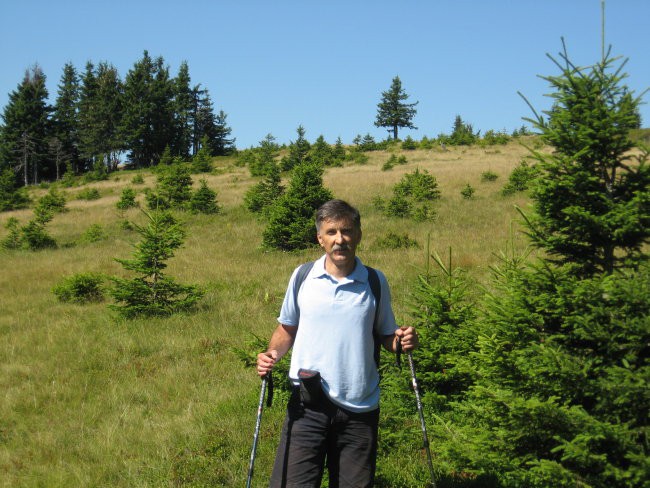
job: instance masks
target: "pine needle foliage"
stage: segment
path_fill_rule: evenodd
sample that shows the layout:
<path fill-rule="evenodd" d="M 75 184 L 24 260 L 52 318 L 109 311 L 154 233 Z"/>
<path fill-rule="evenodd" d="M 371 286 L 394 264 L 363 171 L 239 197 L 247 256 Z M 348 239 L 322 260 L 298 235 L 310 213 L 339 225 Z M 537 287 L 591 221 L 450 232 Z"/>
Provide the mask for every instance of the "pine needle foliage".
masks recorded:
<path fill-rule="evenodd" d="M 623 82 L 627 75 L 622 71 L 626 63 L 608 54 L 602 61 L 588 68 L 576 67 L 569 59 L 565 48 L 559 61 L 551 57 L 561 72 L 558 76 L 544 77 L 555 90 L 553 94 L 554 103 L 546 118 L 538 115 L 529 121 L 541 132 L 542 139 L 556 150 L 549 155 L 533 151 L 543 174 L 534 190 L 535 215 L 527 219 L 530 237 L 535 245 L 546 250 L 557 263 L 573 263 L 577 272 L 587 275 L 601 271 L 609 272 L 643 259 L 642 247 L 650 238 L 650 168 L 647 164 L 648 149 L 636 154 L 629 153 L 635 146 L 629 131 L 638 127 L 640 97 L 635 97 Z"/>
<path fill-rule="evenodd" d="M 139 316 L 168 316 L 177 312 L 190 310 L 202 297 L 203 293 L 197 286 L 179 284 L 163 272 L 167 266 L 166 261 L 174 256 L 175 251 L 182 246 L 186 234 L 181 224 L 168 211 L 149 212 L 144 212 L 149 222 L 146 226 L 134 225 L 135 229 L 142 238 L 140 242 L 136 244 L 132 259 L 116 259 L 126 270 L 136 273 L 136 277 L 130 279 L 115 277 L 111 278 L 114 284 L 110 293 L 117 303 L 109 306 L 127 319 Z"/>
<path fill-rule="evenodd" d="M 275 200 L 268 213 L 268 224 L 263 233 L 263 247 L 288 251 L 308 248 L 316 243 L 316 232 L 314 226 L 314 218 L 316 210 L 324 203 L 332 198 L 332 192 L 323 186 L 323 168 L 320 164 L 306 162 L 298 165 L 292 171 L 288 189 L 281 197 Z"/>

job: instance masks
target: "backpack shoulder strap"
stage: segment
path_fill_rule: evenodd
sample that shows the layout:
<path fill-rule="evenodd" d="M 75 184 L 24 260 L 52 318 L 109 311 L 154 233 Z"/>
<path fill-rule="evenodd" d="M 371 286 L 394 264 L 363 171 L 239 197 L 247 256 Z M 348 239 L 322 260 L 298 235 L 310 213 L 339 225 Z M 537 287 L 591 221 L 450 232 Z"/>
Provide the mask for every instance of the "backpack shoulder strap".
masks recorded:
<path fill-rule="evenodd" d="M 379 368 L 382 339 L 377 330 L 377 323 L 379 312 L 381 296 L 381 284 L 376 270 L 370 266 L 366 266 L 368 273 L 369 284 L 373 295 L 374 295 L 376 304 L 375 313 L 373 321 L 374 356 L 375 361 L 377 368 Z"/>
<path fill-rule="evenodd" d="M 313 261 L 302 264 L 299 268 L 293 285 L 293 292 L 295 308 L 298 314 L 299 319 L 300 310 L 298 304 L 298 294 L 300 290 L 302 284 L 313 267 L 314 263 Z"/>

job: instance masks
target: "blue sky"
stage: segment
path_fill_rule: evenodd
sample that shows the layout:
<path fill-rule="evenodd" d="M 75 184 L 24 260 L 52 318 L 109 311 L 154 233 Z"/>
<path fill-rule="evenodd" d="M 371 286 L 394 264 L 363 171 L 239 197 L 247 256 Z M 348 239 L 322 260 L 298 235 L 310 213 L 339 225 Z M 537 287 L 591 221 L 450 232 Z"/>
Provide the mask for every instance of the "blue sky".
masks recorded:
<path fill-rule="evenodd" d="M 450 0 L 352 1 L 214 0 L 196 1 L 0 0 L 0 107 L 4 107 L 28 67 L 38 62 L 47 76 L 50 99 L 53 103 L 64 64 L 71 61 L 82 72 L 87 61 L 112 63 L 124 77 L 146 48 L 152 56 L 162 56 L 175 77 L 182 60 L 188 61 L 192 82 L 208 87 L 217 110 L 225 110 L 239 149 L 255 145 L 270 132 L 281 143 L 295 141 L 298 124 L 304 127 L 311 142 L 321 134 L 332 144 L 339 136 L 347 144 L 357 135 L 369 133 L 379 140 L 387 137 L 386 129 L 374 127 L 378 100 L 397 74 L 412 101 L 418 101 L 415 130 L 404 130 L 400 135 L 418 138 L 450 132 L 456 114 L 480 131 L 518 128 L 531 113 L 516 91 L 522 91 L 539 111 L 549 107 L 548 84 L 537 75 L 558 75 L 557 69 L 545 54 L 558 54 L 564 36 L 572 60 L 582 66 L 599 60 L 601 52 L 601 0 Z M 650 0 L 606 0 L 605 41 L 613 46 L 613 53 L 629 58 L 627 85 L 638 94 L 650 86 Z M 644 127 L 650 127 L 650 107 L 646 104 L 640 108 Z"/>

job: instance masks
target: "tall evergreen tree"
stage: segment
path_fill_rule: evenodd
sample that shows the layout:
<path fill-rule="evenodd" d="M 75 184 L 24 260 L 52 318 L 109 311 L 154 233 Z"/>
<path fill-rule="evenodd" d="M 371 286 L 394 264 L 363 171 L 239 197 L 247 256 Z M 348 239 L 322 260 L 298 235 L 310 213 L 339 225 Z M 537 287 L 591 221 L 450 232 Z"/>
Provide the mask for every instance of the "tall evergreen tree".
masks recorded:
<path fill-rule="evenodd" d="M 136 62 L 133 67 L 127 74 L 124 86 L 124 116 L 122 120 L 122 133 L 129 151 L 128 157 L 131 164 L 136 167 L 147 167 L 157 164 L 167 145 L 174 139 L 173 134 L 174 121 L 173 114 L 173 84 L 169 77 L 169 71 L 161 57 L 153 60 L 145 50 L 142 59 Z"/>
<path fill-rule="evenodd" d="M 79 103 L 79 128 L 81 152 L 86 162 L 85 169 L 89 170 L 100 165 L 104 166 L 106 171 L 115 170 L 119 155 L 125 146 L 121 129 L 124 103 L 123 90 L 123 85 L 116 68 L 105 62 L 101 62 L 96 68 L 92 63 L 88 62 L 82 79 L 81 92 Z"/>
<path fill-rule="evenodd" d="M 98 153 L 96 149 L 95 136 L 95 119 L 98 88 L 94 64 L 89 61 L 86 64 L 84 73 L 81 76 L 81 81 L 78 108 L 79 146 L 80 157 L 82 161 L 79 171 L 86 171 L 92 167 L 94 155 Z"/>
<path fill-rule="evenodd" d="M 378 109 L 375 124 L 378 127 L 386 127 L 391 129 L 395 140 L 398 140 L 398 128 L 405 128 L 418 129 L 411 123 L 417 112 L 415 108 L 418 102 L 408 104 L 406 101 L 409 97 L 403 89 L 400 78 L 397 75 L 392 81 L 391 86 L 388 91 L 382 92 L 382 98 L 378 105 Z"/>
<path fill-rule="evenodd" d="M 37 64 L 26 71 L 23 79 L 16 90 L 10 93 L 8 104 L 4 107 L 3 118 L 4 122 L 0 135 L 0 169 L 10 167 L 18 174 L 22 174 L 22 184 L 37 183 L 44 179 L 54 179 L 55 172 L 48 158 L 48 140 L 52 133 L 49 118 L 51 107 L 47 104 L 48 92 L 46 86 L 46 77 L 41 68 Z"/>
<path fill-rule="evenodd" d="M 229 138 L 233 130 L 228 126 L 226 121 L 227 115 L 222 109 L 216 116 L 214 122 L 214 130 L 210 141 L 211 153 L 214 156 L 219 156 L 231 154 L 235 149 L 235 138 Z"/>
<path fill-rule="evenodd" d="M 153 122 L 152 145 L 152 161 L 156 164 L 160 160 L 165 148 L 170 142 L 175 140 L 174 105 L 174 80 L 170 78 L 169 69 L 164 63 L 162 56 L 159 56 L 154 63 L 154 77 L 151 89 L 151 98 L 150 102 L 154 107 L 152 120 Z"/>
<path fill-rule="evenodd" d="M 194 145 L 193 154 L 196 154 L 201 148 L 202 141 L 206 138 L 209 144 L 214 140 L 216 133 L 216 121 L 213 104 L 208 89 L 201 89 L 198 85 L 195 89 L 195 94 L 194 137 Z"/>
<path fill-rule="evenodd" d="M 194 120 L 195 97 L 194 92 L 190 84 L 191 80 L 187 61 L 182 61 L 178 74 L 173 81 L 174 85 L 174 96 L 173 100 L 174 108 L 174 140 L 172 153 L 184 159 L 189 159 L 192 143 Z"/>
<path fill-rule="evenodd" d="M 65 64 L 58 88 L 57 96 L 53 110 L 52 118 L 53 122 L 53 136 L 59 142 L 49 144 L 56 147 L 55 162 L 59 156 L 70 162 L 72 171 L 76 173 L 80 171 L 79 152 L 79 119 L 78 114 L 80 91 L 79 78 L 75 67 L 70 63 Z"/>
<path fill-rule="evenodd" d="M 115 67 L 106 63 L 99 63 L 97 70 L 97 96 L 95 124 L 96 149 L 108 171 L 116 171 L 119 157 L 124 148 L 124 143 L 121 137 L 121 124 L 123 112 L 123 84 Z"/>

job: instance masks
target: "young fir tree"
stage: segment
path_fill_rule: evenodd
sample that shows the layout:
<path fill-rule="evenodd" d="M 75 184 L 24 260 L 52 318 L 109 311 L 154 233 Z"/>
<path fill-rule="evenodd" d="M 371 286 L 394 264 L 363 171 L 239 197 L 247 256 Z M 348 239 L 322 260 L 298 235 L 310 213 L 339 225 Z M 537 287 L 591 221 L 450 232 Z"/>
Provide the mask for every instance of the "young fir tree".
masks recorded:
<path fill-rule="evenodd" d="M 284 188 L 281 184 L 281 179 L 280 170 L 277 163 L 273 162 L 268 165 L 267 172 L 263 179 L 247 191 L 244 197 L 244 202 L 247 209 L 252 212 L 266 215 L 273 204 L 284 192 Z"/>
<path fill-rule="evenodd" d="M 220 207 L 217 202 L 217 193 L 208 187 L 206 179 L 200 179 L 200 186 L 192 195 L 189 204 L 190 211 L 196 213 L 215 214 L 220 212 Z"/>
<path fill-rule="evenodd" d="M 0 172 L 0 211 L 12 210 L 26 207 L 29 203 L 29 199 L 24 189 L 18 187 L 16 183 L 16 176 L 11 168 L 6 168 Z"/>
<path fill-rule="evenodd" d="M 276 165 L 275 159 L 276 159 L 279 153 L 279 146 L 275 141 L 275 137 L 269 133 L 259 144 L 258 148 L 254 148 L 253 157 L 248 161 L 249 169 L 251 176 L 265 176 L 270 171 L 274 171 L 271 167 Z"/>
<path fill-rule="evenodd" d="M 412 103 L 405 103 L 409 96 L 403 90 L 400 78 L 397 75 L 392 81 L 391 88 L 387 91 L 382 93 L 382 98 L 378 105 L 375 127 L 386 127 L 392 130 L 394 140 L 398 140 L 398 132 L 399 128 L 405 128 L 418 129 L 411 123 L 417 112 L 415 108 L 418 102 Z"/>
<path fill-rule="evenodd" d="M 613 69 L 609 55 L 589 70 L 574 69 L 565 54 L 560 76 L 547 78 L 556 90 L 548 121 L 536 120 L 544 138 L 556 148 L 552 156 L 538 157 L 545 173 L 533 195 L 537 214 L 527 218 L 534 244 L 546 252 L 538 263 L 523 265 L 521 260 L 505 259 L 480 306 L 473 336 L 466 339 L 464 349 L 473 381 L 442 416 L 435 444 L 450 469 L 491 474 L 502 488 L 541 487 L 645 488 L 648 479 L 650 452 L 647 442 L 650 368 L 647 349 L 650 342 L 650 269 L 642 244 L 647 235 L 640 224 L 650 217 L 642 195 L 647 195 L 647 173 L 643 159 L 636 165 L 621 164 L 629 146 L 627 135 L 638 102 L 621 83 L 620 69 Z M 449 344 L 462 337 L 464 330 L 459 327 L 457 336 L 445 339 Z M 606 249 L 613 245 L 617 250 L 608 261 Z M 610 151 L 599 154 L 601 145 Z"/>
<path fill-rule="evenodd" d="M 214 121 L 214 128 L 212 132 L 210 142 L 211 154 L 214 156 L 221 156 L 230 154 L 235 151 L 235 138 L 231 138 L 232 129 L 227 124 L 227 114 L 221 109 L 216 115 Z"/>
<path fill-rule="evenodd" d="M 305 162 L 295 167 L 292 172 L 288 190 L 269 208 L 268 224 L 263 233 L 263 247 L 284 250 L 304 249 L 316 243 L 316 233 L 314 227 L 314 216 L 317 209 L 324 203 L 332 198 L 331 192 L 322 185 L 323 167 L 317 164 Z"/>
<path fill-rule="evenodd" d="M 149 223 L 145 226 L 134 226 L 143 239 L 136 244 L 132 259 L 116 259 L 126 270 L 134 272 L 137 276 L 132 279 L 113 277 L 114 286 L 109 292 L 116 301 L 111 307 L 124 317 L 129 318 L 140 316 L 165 316 L 178 312 L 190 310 L 204 294 L 197 286 L 178 284 L 173 278 L 166 275 L 164 271 L 167 266 L 166 261 L 173 257 L 176 250 L 181 247 L 186 234 L 182 226 L 170 213 L 164 212 L 145 213 Z"/>
<path fill-rule="evenodd" d="M 147 203 L 150 209 L 154 210 L 156 209 L 183 208 L 187 205 L 191 198 L 192 190 L 192 180 L 189 169 L 185 165 L 174 164 L 161 170 L 158 176 L 158 182 L 155 190 L 147 192 L 146 197 Z"/>
<path fill-rule="evenodd" d="M 587 69 L 574 67 L 564 51 L 561 62 L 553 60 L 561 71 L 561 75 L 544 77 L 555 90 L 553 95 L 554 103 L 546 118 L 539 116 L 529 121 L 541 132 L 543 140 L 555 149 L 551 155 L 534 152 L 543 174 L 534 190 L 535 214 L 529 221 L 529 234 L 535 245 L 546 250 L 558 263 L 572 263 L 578 273 L 586 275 L 601 271 L 611 272 L 615 269 L 637 263 L 644 258 L 643 246 L 650 239 L 650 168 L 647 164 L 648 150 L 634 156 L 629 151 L 636 145 L 630 138 L 630 130 L 639 126 L 638 100 L 622 82 L 626 76 L 622 71 L 625 61 L 616 67 L 617 59 L 608 55 L 599 63 Z"/>
<path fill-rule="evenodd" d="M 308 156 L 311 161 L 315 162 L 324 166 L 332 166 L 334 161 L 333 151 L 331 147 L 325 140 L 324 136 L 320 135 L 311 147 Z"/>
<path fill-rule="evenodd" d="M 289 154 L 281 160 L 280 166 L 283 171 L 289 171 L 294 168 L 294 167 L 307 161 L 310 151 L 311 145 L 305 138 L 305 129 L 300 125 L 297 129 L 298 138 L 289 145 Z"/>

